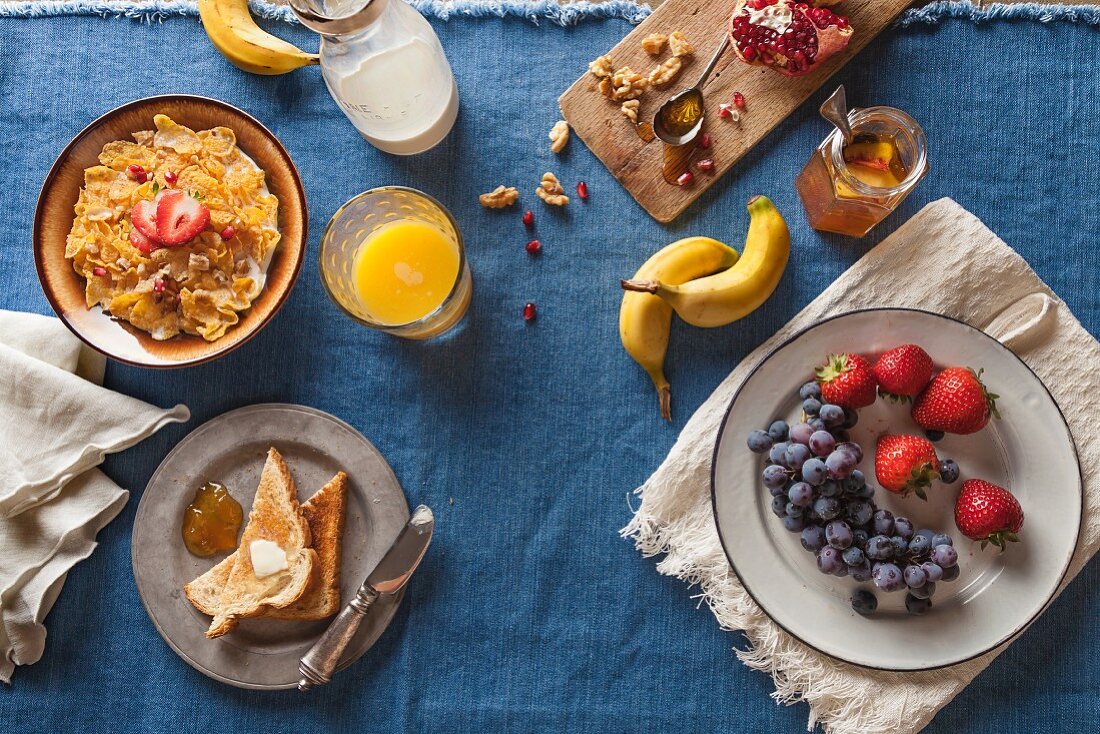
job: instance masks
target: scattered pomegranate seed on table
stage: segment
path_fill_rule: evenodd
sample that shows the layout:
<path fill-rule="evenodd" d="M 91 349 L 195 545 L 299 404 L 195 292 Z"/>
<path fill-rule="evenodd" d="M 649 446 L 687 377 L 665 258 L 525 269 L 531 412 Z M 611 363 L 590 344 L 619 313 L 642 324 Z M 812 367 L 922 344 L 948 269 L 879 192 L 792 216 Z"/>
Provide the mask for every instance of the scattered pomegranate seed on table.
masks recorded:
<path fill-rule="evenodd" d="M 526 252 L 531 255 L 535 255 L 540 254 L 542 247 L 540 242 L 537 238 L 527 243 L 525 247 Z"/>
<path fill-rule="evenodd" d="M 715 162 L 711 159 L 702 159 L 697 162 L 696 165 L 699 170 L 705 172 L 709 172 L 713 171 L 715 167 Z"/>
<path fill-rule="evenodd" d="M 224 240 L 229 240 L 233 238 L 236 234 L 236 229 L 231 225 L 227 225 L 220 233 L 220 237 Z"/>
<path fill-rule="evenodd" d="M 177 180 L 177 174 L 170 170 L 164 173 L 164 178 L 165 182 L 169 185 L 174 185 Z"/>
<path fill-rule="evenodd" d="M 718 116 L 725 119 L 731 118 L 733 114 L 732 105 L 727 103 L 723 103 L 719 105 Z"/>
<path fill-rule="evenodd" d="M 146 181 L 146 171 L 142 166 L 135 164 L 130 164 L 127 168 L 127 174 L 133 179 L 137 181 Z"/>
<path fill-rule="evenodd" d="M 530 322 L 536 318 L 537 314 L 536 307 L 534 303 L 529 302 L 524 305 L 523 312 L 523 317 L 526 322 Z"/>
<path fill-rule="evenodd" d="M 712 139 L 710 133 L 703 133 L 700 140 L 699 147 L 702 149 L 709 149 L 712 144 Z"/>
<path fill-rule="evenodd" d="M 533 226 L 534 222 L 534 216 L 532 210 L 527 210 L 523 215 L 522 220 L 525 226 L 529 228 Z"/>
<path fill-rule="evenodd" d="M 744 95 L 740 92 L 735 92 L 733 96 L 733 103 L 736 108 L 740 110 L 745 109 L 746 104 Z"/>
<path fill-rule="evenodd" d="M 92 271 L 95 276 L 101 277 L 106 275 L 108 271 L 104 268 L 99 266 L 95 266 Z"/>
<path fill-rule="evenodd" d="M 588 198 L 588 188 L 586 182 L 582 181 L 577 184 L 576 190 L 579 198 L 586 201 Z"/>
<path fill-rule="evenodd" d="M 690 171 L 686 171 L 678 177 L 677 181 L 677 185 L 682 186 L 687 186 L 693 183 L 694 179 L 694 175 Z"/>

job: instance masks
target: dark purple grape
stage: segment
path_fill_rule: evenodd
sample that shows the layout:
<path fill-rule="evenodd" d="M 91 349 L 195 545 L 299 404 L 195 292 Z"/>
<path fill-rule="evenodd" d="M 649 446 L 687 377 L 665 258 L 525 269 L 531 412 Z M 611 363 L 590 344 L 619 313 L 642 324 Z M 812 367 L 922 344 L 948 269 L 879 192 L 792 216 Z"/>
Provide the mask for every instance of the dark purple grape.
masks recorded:
<path fill-rule="evenodd" d="M 904 517 L 895 517 L 894 534 L 908 541 L 913 537 L 914 531 L 913 525 L 911 521 Z"/>
<path fill-rule="evenodd" d="M 932 536 L 931 541 L 932 546 L 935 547 L 941 545 L 953 546 L 952 538 L 948 535 L 943 533 L 938 533 Z"/>
<path fill-rule="evenodd" d="M 781 518 L 786 517 L 786 506 L 788 502 L 786 495 L 779 495 L 772 498 L 771 509 L 776 516 Z"/>
<path fill-rule="evenodd" d="M 839 427 L 844 421 L 844 412 L 842 407 L 830 404 L 823 404 L 819 412 L 819 416 L 827 427 Z"/>
<path fill-rule="evenodd" d="M 787 516 L 783 518 L 783 524 L 786 529 L 791 532 L 800 532 L 805 526 L 804 518 Z"/>
<path fill-rule="evenodd" d="M 928 439 L 930 441 L 934 443 L 939 441 L 943 439 L 945 435 L 944 431 L 934 430 L 926 430 L 925 435 Z"/>
<path fill-rule="evenodd" d="M 856 464 L 861 463 L 864 457 L 862 449 L 859 444 L 849 441 L 843 441 L 837 447 L 838 449 L 852 454 Z"/>
<path fill-rule="evenodd" d="M 863 551 L 853 545 L 844 550 L 841 557 L 848 566 L 861 566 L 865 563 L 866 559 Z"/>
<path fill-rule="evenodd" d="M 844 566 L 840 552 L 834 548 L 827 546 L 820 550 L 817 555 L 817 565 L 820 571 L 827 574 L 833 574 L 840 568 Z"/>
<path fill-rule="evenodd" d="M 814 552 L 821 550 L 826 545 L 825 530 L 819 525 L 807 525 L 801 532 L 801 543 L 804 548 L 809 551 Z"/>
<path fill-rule="evenodd" d="M 840 568 L 835 571 L 833 575 L 840 577 L 847 577 L 849 574 L 849 567 L 843 563 Z"/>
<path fill-rule="evenodd" d="M 944 568 L 942 574 L 942 580 L 946 582 L 951 582 L 958 578 L 960 574 L 960 569 L 958 565 L 947 568 Z"/>
<path fill-rule="evenodd" d="M 788 501 L 787 505 L 785 507 L 785 514 L 789 517 L 794 517 L 801 518 L 804 514 L 804 508 L 796 505 Z"/>
<path fill-rule="evenodd" d="M 768 457 L 774 464 L 782 464 L 785 460 L 785 454 L 787 446 L 787 442 L 778 442 L 773 445 L 769 451 Z"/>
<path fill-rule="evenodd" d="M 816 456 L 823 457 L 828 456 L 835 449 L 836 442 L 833 436 L 827 431 L 819 430 L 812 433 L 809 439 L 809 447 Z"/>
<path fill-rule="evenodd" d="M 811 456 L 810 449 L 804 445 L 795 443 L 789 443 L 785 452 L 785 465 L 795 472 L 799 472 L 804 464 Z"/>
<path fill-rule="evenodd" d="M 904 585 L 901 570 L 893 563 L 886 562 L 874 564 L 872 571 L 872 580 L 877 587 L 888 592 L 900 590 Z"/>
<path fill-rule="evenodd" d="M 826 466 L 830 476 L 838 479 L 842 479 L 848 476 L 854 469 L 856 465 L 854 458 L 850 453 L 837 450 L 835 450 L 826 457 Z"/>
<path fill-rule="evenodd" d="M 802 479 L 813 486 L 821 485 L 826 479 L 827 471 L 825 464 L 820 458 L 811 458 L 803 464 L 801 471 Z"/>
<path fill-rule="evenodd" d="M 821 408 L 821 404 L 819 400 L 814 398 L 808 398 L 803 401 L 802 406 L 803 412 L 810 418 L 817 416 Z"/>
<path fill-rule="evenodd" d="M 865 549 L 869 538 L 867 531 L 861 528 L 858 528 L 853 531 L 853 546 L 861 549 Z"/>
<path fill-rule="evenodd" d="M 943 577 L 944 571 L 942 567 L 937 564 L 930 561 L 927 561 L 921 564 L 921 568 L 924 572 L 928 581 L 933 582 L 940 581 Z"/>
<path fill-rule="evenodd" d="M 870 500 L 874 497 L 875 491 L 874 487 L 869 484 L 865 484 L 856 491 L 856 496 L 862 499 Z"/>
<path fill-rule="evenodd" d="M 849 408 L 844 408 L 844 419 L 841 425 L 842 429 L 852 429 L 858 422 L 858 413 L 856 410 Z"/>
<path fill-rule="evenodd" d="M 785 484 L 775 487 L 768 487 L 769 494 L 774 497 L 779 495 L 786 494 L 786 489 Z"/>
<path fill-rule="evenodd" d="M 860 499 L 849 503 L 847 510 L 847 515 L 850 521 L 856 525 L 865 525 L 870 522 L 874 511 L 873 505 Z"/>
<path fill-rule="evenodd" d="M 854 580 L 861 583 L 869 581 L 872 579 L 872 566 L 870 561 L 865 559 L 861 565 L 850 567 L 850 574 L 853 579 Z"/>
<path fill-rule="evenodd" d="M 908 544 L 904 538 L 895 535 L 890 538 L 890 540 L 894 548 L 895 557 L 901 558 L 906 552 L 908 548 Z"/>
<path fill-rule="evenodd" d="M 882 535 L 876 535 L 869 538 L 866 545 L 866 554 L 870 559 L 886 561 L 893 557 L 894 553 L 894 547 L 889 537 Z"/>
<path fill-rule="evenodd" d="M 877 608 L 877 597 L 870 591 L 863 589 L 858 589 L 853 594 L 850 600 L 853 610 L 864 616 L 868 616 L 874 613 Z"/>
<path fill-rule="evenodd" d="M 931 529 L 923 528 L 916 531 L 915 536 L 922 536 L 928 538 L 931 544 L 932 539 L 936 534 Z"/>
<path fill-rule="evenodd" d="M 830 479 L 826 479 L 820 486 L 818 489 L 818 495 L 824 497 L 838 497 L 841 493 L 841 488 L 837 481 Z"/>
<path fill-rule="evenodd" d="M 832 520 L 838 516 L 840 511 L 840 503 L 834 498 L 818 498 L 813 505 L 813 511 L 823 520 Z"/>
<path fill-rule="evenodd" d="M 808 422 L 811 427 L 816 431 L 821 430 L 825 430 L 825 425 L 823 421 L 818 417 L 812 417 Z"/>
<path fill-rule="evenodd" d="M 838 444 L 848 442 L 850 441 L 850 435 L 848 431 L 842 428 L 833 428 L 835 429 L 830 429 L 833 436 Z"/>
<path fill-rule="evenodd" d="M 784 486 L 788 479 L 789 475 L 786 469 L 778 465 L 771 465 L 765 467 L 762 473 L 762 479 L 765 486 L 769 488 Z"/>
<path fill-rule="evenodd" d="M 819 384 L 815 381 L 810 381 L 800 386 L 799 395 L 803 400 L 813 398 L 820 398 L 821 394 L 821 389 Z"/>
<path fill-rule="evenodd" d="M 893 515 L 889 510 L 881 509 L 874 512 L 872 518 L 872 526 L 875 533 L 881 535 L 891 535 L 893 532 L 893 523 L 894 519 Z"/>
<path fill-rule="evenodd" d="M 942 544 L 934 547 L 931 552 L 931 560 L 935 563 L 946 569 L 957 565 L 958 557 L 957 551 L 951 545 Z"/>
<path fill-rule="evenodd" d="M 796 444 L 804 445 L 808 445 L 810 436 L 814 432 L 812 427 L 807 423 L 802 422 L 797 424 L 790 429 L 790 441 Z"/>
<path fill-rule="evenodd" d="M 765 432 L 761 430 L 755 430 L 749 433 L 747 440 L 748 448 L 755 453 L 765 453 L 772 447 L 773 442 L 770 436 Z"/>
<path fill-rule="evenodd" d="M 960 475 L 960 469 L 957 463 L 951 459 L 945 459 L 940 461 L 940 477 L 943 482 L 947 484 L 951 484 L 957 481 Z"/>
<path fill-rule="evenodd" d="M 905 604 L 907 612 L 913 615 L 922 615 L 929 611 L 932 605 L 931 601 L 927 598 L 921 599 L 911 592 L 906 595 Z"/>
<path fill-rule="evenodd" d="M 909 565 L 904 568 L 903 574 L 905 582 L 908 587 L 913 588 L 924 586 L 928 579 L 925 573 L 920 566 L 913 565 Z"/>
<path fill-rule="evenodd" d="M 841 520 L 835 520 L 828 523 L 825 528 L 827 541 L 830 546 L 843 550 L 851 546 L 853 541 L 852 532 L 849 525 Z"/>
<path fill-rule="evenodd" d="M 931 550 L 931 542 L 927 536 L 917 534 L 908 542 L 908 551 L 918 558 L 924 558 Z"/>
<path fill-rule="evenodd" d="M 796 482 L 789 489 L 788 494 L 791 502 L 800 507 L 807 507 L 812 504 L 814 497 L 814 490 L 810 485 L 804 482 Z"/>
<path fill-rule="evenodd" d="M 774 442 L 786 441 L 789 433 L 789 426 L 784 420 L 775 420 L 769 427 L 767 432 Z"/>

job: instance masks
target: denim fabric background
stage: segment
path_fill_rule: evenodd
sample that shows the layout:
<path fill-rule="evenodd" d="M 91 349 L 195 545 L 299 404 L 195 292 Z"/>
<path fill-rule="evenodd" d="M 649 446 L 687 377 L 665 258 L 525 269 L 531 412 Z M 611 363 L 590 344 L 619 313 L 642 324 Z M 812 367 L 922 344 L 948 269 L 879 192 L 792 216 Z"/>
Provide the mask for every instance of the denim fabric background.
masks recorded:
<path fill-rule="evenodd" d="M 819 236 L 808 229 L 791 181 L 827 128 L 815 113 L 819 92 L 671 227 L 653 223 L 577 139 L 560 159 L 549 152 L 546 132 L 558 115 L 555 99 L 594 56 L 630 29 L 625 21 L 591 21 L 572 29 L 495 19 L 435 23 L 458 75 L 463 107 L 457 128 L 438 150 L 410 159 L 383 156 L 364 143 L 330 100 L 316 68 L 272 78 L 245 75 L 213 52 L 195 17 L 148 25 L 127 19 L 0 20 L 0 192 L 0 307 L 50 313 L 35 276 L 29 244 L 34 198 L 57 151 L 94 116 L 131 99 L 164 92 L 191 92 L 221 98 L 254 114 L 280 137 L 302 170 L 312 215 L 309 258 L 294 293 L 277 318 L 251 343 L 215 364 L 169 373 L 109 365 L 108 386 L 158 404 L 188 403 L 195 417 L 106 462 L 107 473 L 135 494 L 123 514 L 100 534 L 101 548 L 73 571 L 50 618 L 45 658 L 16 672 L 12 689 L 0 691 L 0 727 L 7 731 L 369 732 L 775 732 L 804 730 L 807 709 L 774 705 L 769 678 L 745 669 L 730 651 L 742 638 L 722 631 L 680 582 L 665 578 L 616 534 L 630 516 L 628 493 L 658 464 L 690 413 L 733 366 L 873 244 L 928 201 L 951 195 L 1022 253 L 1094 334 L 1100 333 L 1100 212 L 1100 97 L 1095 62 L 1100 33 L 1082 25 L 954 22 L 887 33 L 839 74 L 853 104 L 896 104 L 922 121 L 931 144 L 931 173 L 904 205 L 865 242 Z M 240 691 L 206 679 L 172 653 L 147 620 L 131 576 L 129 537 L 139 494 L 162 457 L 188 430 L 229 409 L 261 401 L 299 402 L 332 412 L 356 426 L 388 456 L 412 503 L 427 502 L 438 512 L 438 537 L 389 632 L 359 664 L 310 696 Z M 362 329 L 343 317 L 322 293 L 315 260 L 318 237 L 330 214 L 350 196 L 380 183 L 418 186 L 450 206 L 464 230 L 476 284 L 473 306 L 460 333 L 428 344 L 399 341 Z M 766 306 L 734 326 L 708 331 L 676 327 L 670 352 L 676 422 L 662 423 L 648 379 L 624 354 L 617 339 L 618 281 L 661 245 L 686 234 L 709 234 L 739 246 L 747 221 L 743 203 L 756 192 L 771 196 L 792 225 L 793 254 L 789 271 Z M 1099 717 L 1100 569 L 1094 562 L 1039 621 L 933 721 L 932 732 L 1094 732 Z M 499 184 L 518 185 L 536 218 L 544 255 L 529 259 L 519 211 L 484 211 L 475 196 Z M 544 169 L 590 184 L 591 200 L 551 212 L 530 194 Z M 301 28 L 277 24 L 278 33 L 311 48 L 317 41 Z M 540 318 L 526 326 L 519 311 L 526 300 L 538 302 Z"/>

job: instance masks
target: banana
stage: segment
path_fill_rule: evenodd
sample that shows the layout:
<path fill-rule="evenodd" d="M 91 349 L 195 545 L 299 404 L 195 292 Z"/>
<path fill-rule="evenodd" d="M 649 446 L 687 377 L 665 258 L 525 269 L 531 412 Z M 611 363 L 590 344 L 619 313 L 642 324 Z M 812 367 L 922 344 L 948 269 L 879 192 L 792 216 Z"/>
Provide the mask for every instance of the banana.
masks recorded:
<path fill-rule="evenodd" d="M 670 386 L 663 372 L 663 367 L 669 339 L 672 308 L 659 298 L 648 294 L 627 292 L 623 297 L 620 313 L 619 326 L 621 340 L 628 354 L 645 369 L 650 376 L 658 393 L 661 413 L 666 420 L 671 420 L 671 399 Z M 738 261 L 738 253 L 723 243 L 704 237 L 690 237 L 672 243 L 651 256 L 634 275 L 637 279 L 658 279 L 669 284 L 680 284 L 727 269 Z"/>
<path fill-rule="evenodd" d="M 751 219 L 742 256 L 736 265 L 720 273 L 681 284 L 656 278 L 626 280 L 621 283 L 625 290 L 655 294 L 668 303 L 685 322 L 700 327 L 715 327 L 727 325 L 749 314 L 767 300 L 779 282 L 789 259 L 790 237 L 785 221 L 770 200 L 761 195 L 750 200 L 747 206 Z"/>
<path fill-rule="evenodd" d="M 198 0 L 198 8 L 204 29 L 214 46 L 234 65 L 247 72 L 265 75 L 283 74 L 304 66 L 319 64 L 319 55 L 305 52 L 292 44 L 266 32 L 259 27 L 251 16 L 246 0 Z"/>

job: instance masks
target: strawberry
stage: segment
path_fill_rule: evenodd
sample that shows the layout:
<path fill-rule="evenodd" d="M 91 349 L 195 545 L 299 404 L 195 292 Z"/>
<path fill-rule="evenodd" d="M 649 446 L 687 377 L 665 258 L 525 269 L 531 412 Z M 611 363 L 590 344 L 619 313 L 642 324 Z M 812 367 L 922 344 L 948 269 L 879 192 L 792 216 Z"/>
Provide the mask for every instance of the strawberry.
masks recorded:
<path fill-rule="evenodd" d="M 157 230 L 156 220 L 157 202 L 148 200 L 143 200 L 136 203 L 131 210 L 131 221 L 134 229 L 138 230 L 146 240 L 156 244 L 161 244 Z"/>
<path fill-rule="evenodd" d="M 205 229 L 209 222 L 210 217 L 208 208 L 194 197 L 178 190 L 172 190 L 165 193 L 160 199 L 156 212 L 156 229 L 161 242 L 166 246 L 179 246 L 193 239 Z"/>
<path fill-rule="evenodd" d="M 960 531 L 970 539 L 981 542 L 982 549 L 991 543 L 1004 551 L 1006 542 L 1015 542 L 1019 540 L 1017 534 L 1023 525 L 1024 515 L 1019 502 L 1008 490 L 986 481 L 978 479 L 970 479 L 963 484 L 955 506 L 955 522 Z"/>
<path fill-rule="evenodd" d="M 136 227 L 131 227 L 129 235 L 129 241 L 134 247 L 144 254 L 149 254 L 162 245 L 151 240 L 147 237 Z"/>
<path fill-rule="evenodd" d="M 817 382 L 821 385 L 823 402 L 834 404 L 844 408 L 858 409 L 870 405 L 875 401 L 877 383 L 870 363 L 860 355 L 843 353 L 829 356 L 825 365 L 816 369 Z"/>
<path fill-rule="evenodd" d="M 875 364 L 873 370 L 879 385 L 880 394 L 895 401 L 907 401 L 920 394 L 932 377 L 933 361 L 926 351 L 914 344 L 906 344 L 892 349 L 882 354 Z"/>
<path fill-rule="evenodd" d="M 925 491 L 939 475 L 940 465 L 933 444 L 925 438 L 909 435 L 884 435 L 879 440 L 876 448 L 875 465 L 876 476 L 881 486 L 891 492 L 906 495 L 912 491 L 922 499 L 927 499 Z"/>
<path fill-rule="evenodd" d="M 980 378 L 981 373 L 968 368 L 954 367 L 941 371 L 916 400 L 912 410 L 912 417 L 922 428 L 957 434 L 971 434 L 983 428 L 992 416 L 1000 418 L 995 403 L 999 396 L 988 392 Z"/>

